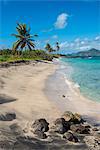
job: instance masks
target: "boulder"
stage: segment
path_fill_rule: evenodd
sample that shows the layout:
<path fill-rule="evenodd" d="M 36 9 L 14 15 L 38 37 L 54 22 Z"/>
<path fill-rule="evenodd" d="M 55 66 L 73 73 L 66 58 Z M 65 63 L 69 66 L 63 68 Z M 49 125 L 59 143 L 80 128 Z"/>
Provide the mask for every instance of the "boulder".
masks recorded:
<path fill-rule="evenodd" d="M 72 124 L 79 124 L 84 122 L 84 121 L 81 116 L 82 115 L 76 114 L 78 113 L 73 114 L 72 112 L 68 111 L 64 112 L 64 114 L 62 115 L 62 119 L 63 118 L 67 121 L 68 121 Z"/>
<path fill-rule="evenodd" d="M 64 117 L 65 121 L 69 121 L 73 119 L 74 116 L 72 112 L 68 111 L 65 111 L 63 115 L 62 116 L 63 119 Z"/>
<path fill-rule="evenodd" d="M 8 113 L 2 114 L 0 116 L 0 121 L 11 121 L 15 119 L 16 119 L 16 114 L 15 113 L 11 113 L 7 112 Z"/>
<path fill-rule="evenodd" d="M 44 119 L 39 119 L 35 120 L 35 121 L 32 125 L 32 129 L 35 131 L 33 132 L 38 131 L 47 132 L 49 129 L 49 125 L 48 127 L 49 123 Z"/>
<path fill-rule="evenodd" d="M 62 134 L 69 130 L 69 123 L 67 121 L 66 122 L 64 118 L 59 118 L 54 121 L 54 126 L 51 127 L 51 129 L 54 133 L 55 132 Z"/>
<path fill-rule="evenodd" d="M 90 129 L 86 126 L 84 126 L 80 124 L 75 124 L 74 126 L 74 124 L 70 126 L 70 130 L 72 130 L 74 132 L 81 134 L 89 134 L 90 133 Z"/>
<path fill-rule="evenodd" d="M 78 142 L 78 139 L 74 134 L 70 132 L 66 132 L 63 136 L 63 138 L 67 139 L 69 141 L 74 142 Z"/>
<path fill-rule="evenodd" d="M 65 125 L 66 123 L 65 119 L 63 118 L 57 118 L 54 122 L 55 125 L 60 124 L 61 124 Z"/>

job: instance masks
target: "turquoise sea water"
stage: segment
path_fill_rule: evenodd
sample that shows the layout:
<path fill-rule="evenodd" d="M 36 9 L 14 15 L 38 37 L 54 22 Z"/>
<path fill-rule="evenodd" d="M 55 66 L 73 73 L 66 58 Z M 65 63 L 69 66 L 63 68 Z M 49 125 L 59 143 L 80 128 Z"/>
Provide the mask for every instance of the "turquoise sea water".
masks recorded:
<path fill-rule="evenodd" d="M 96 58 L 90 58 L 92 59 L 84 58 L 86 59 L 78 58 L 68 58 L 70 59 L 65 58 L 61 58 L 61 60 L 66 67 L 65 69 L 67 69 L 68 64 L 69 65 L 72 71 L 71 70 L 70 75 L 68 75 L 68 71 L 66 72 L 66 76 L 68 77 L 78 85 L 79 85 L 80 89 L 81 92 L 90 99 L 92 100 L 99 101 L 100 103 L 100 57 Z"/>

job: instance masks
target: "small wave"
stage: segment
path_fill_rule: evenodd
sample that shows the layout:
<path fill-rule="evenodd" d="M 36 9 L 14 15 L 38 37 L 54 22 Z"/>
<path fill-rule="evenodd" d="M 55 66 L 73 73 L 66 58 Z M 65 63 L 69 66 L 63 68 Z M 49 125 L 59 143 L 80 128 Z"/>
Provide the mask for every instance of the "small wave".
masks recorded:
<path fill-rule="evenodd" d="M 80 85 L 77 83 L 76 83 L 73 85 L 77 88 L 80 88 Z"/>
<path fill-rule="evenodd" d="M 54 58 L 53 61 L 55 63 L 60 62 L 60 60 L 56 58 Z"/>
<path fill-rule="evenodd" d="M 65 69 L 67 67 L 65 65 L 61 65 L 60 68 L 61 69 Z"/>

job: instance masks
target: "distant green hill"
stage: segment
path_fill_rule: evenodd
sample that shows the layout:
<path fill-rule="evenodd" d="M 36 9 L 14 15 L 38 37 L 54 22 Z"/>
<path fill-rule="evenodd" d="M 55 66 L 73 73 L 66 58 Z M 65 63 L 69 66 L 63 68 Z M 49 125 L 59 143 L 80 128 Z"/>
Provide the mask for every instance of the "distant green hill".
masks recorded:
<path fill-rule="evenodd" d="M 82 51 L 75 53 L 65 55 L 65 57 L 69 58 L 73 58 L 82 57 L 82 58 L 87 57 L 100 57 L 100 50 L 98 50 L 93 48 L 87 51 Z"/>

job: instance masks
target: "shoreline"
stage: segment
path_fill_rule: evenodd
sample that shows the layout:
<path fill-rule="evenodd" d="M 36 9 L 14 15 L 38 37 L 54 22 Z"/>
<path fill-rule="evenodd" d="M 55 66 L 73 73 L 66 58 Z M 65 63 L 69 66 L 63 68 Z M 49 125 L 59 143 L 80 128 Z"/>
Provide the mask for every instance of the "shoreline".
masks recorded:
<path fill-rule="evenodd" d="M 86 121 L 93 125 L 95 125 L 100 126 L 100 115 L 99 117 L 100 111 L 100 103 L 96 101 L 91 100 L 84 96 L 82 94 L 78 88 L 76 87 L 75 86 L 74 82 L 69 80 L 69 79 L 62 74 L 60 69 L 61 64 L 57 64 L 57 62 L 55 63 L 59 66 L 58 67 L 54 74 L 50 76 L 48 80 L 47 79 L 46 89 L 50 88 L 47 90 L 52 92 L 46 92 L 47 95 L 49 99 L 54 99 L 54 101 L 59 107 L 59 108 L 62 112 L 67 111 L 72 111 L 73 113 L 77 113 L 81 114 Z M 53 88 L 53 84 L 56 85 L 58 85 Z M 61 96 L 63 96 L 64 94 L 65 98 Z M 52 95 L 54 96 L 51 96 Z"/>

